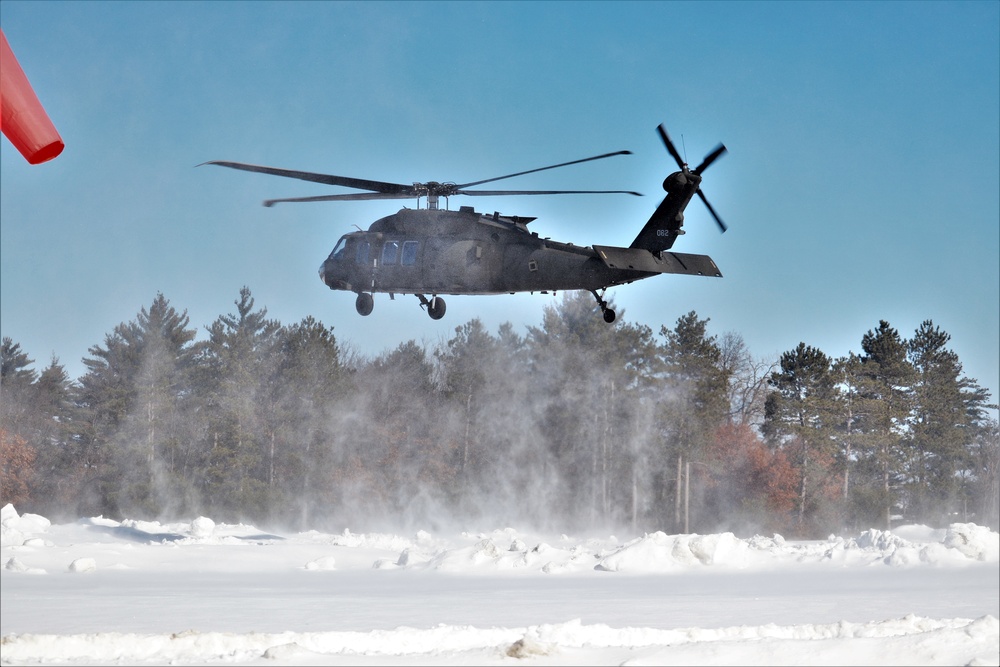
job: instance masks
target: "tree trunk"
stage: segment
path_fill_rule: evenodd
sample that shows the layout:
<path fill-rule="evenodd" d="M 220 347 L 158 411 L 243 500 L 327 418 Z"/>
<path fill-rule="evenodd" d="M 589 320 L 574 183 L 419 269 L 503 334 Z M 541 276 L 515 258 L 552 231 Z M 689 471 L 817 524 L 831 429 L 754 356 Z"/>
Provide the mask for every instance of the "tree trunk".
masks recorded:
<path fill-rule="evenodd" d="M 675 530 L 679 530 L 681 526 L 681 492 L 682 470 L 682 455 L 678 454 L 675 491 Z"/>

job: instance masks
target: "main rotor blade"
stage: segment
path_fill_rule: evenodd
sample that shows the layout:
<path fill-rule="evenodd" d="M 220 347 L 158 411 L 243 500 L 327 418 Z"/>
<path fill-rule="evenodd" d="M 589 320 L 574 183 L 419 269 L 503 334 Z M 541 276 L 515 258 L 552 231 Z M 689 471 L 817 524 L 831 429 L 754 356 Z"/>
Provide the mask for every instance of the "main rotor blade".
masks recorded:
<path fill-rule="evenodd" d="M 624 150 L 596 156 L 572 161 L 540 168 L 520 172 L 498 177 L 457 185 L 456 188 L 463 188 L 501 180 L 518 176 L 571 165 L 605 158 L 620 155 L 629 155 L 632 151 Z"/>
<path fill-rule="evenodd" d="M 404 199 L 409 199 L 417 196 L 414 192 L 396 193 L 386 193 L 372 192 L 370 193 L 360 193 L 316 196 L 295 198 L 285 198 L 265 200 L 262 206 L 270 207 L 277 203 L 304 202 L 345 201 L 358 200 Z"/>
<path fill-rule="evenodd" d="M 719 157 L 728 151 L 726 148 L 721 142 L 711 153 L 706 156 L 701 164 L 692 172 L 699 175 Z"/>
<path fill-rule="evenodd" d="M 570 191 L 562 190 L 534 191 L 523 191 L 501 190 L 492 191 L 480 190 L 457 190 L 454 194 L 477 196 L 493 196 L 516 195 L 543 195 L 566 194 L 628 194 L 636 196 L 642 196 L 642 194 L 634 191 L 616 191 L 574 190 Z"/>
<path fill-rule="evenodd" d="M 715 211 L 701 190 L 700 189 L 696 192 L 706 206 L 720 228 L 722 233 L 727 232 L 727 227 Z"/>
<path fill-rule="evenodd" d="M 671 141 L 667 133 L 663 124 L 662 124 L 657 127 L 658 132 L 670 155 L 674 158 L 678 165 L 683 170 L 685 167 L 685 163 Z"/>
<path fill-rule="evenodd" d="M 217 165 L 245 171 L 255 172 L 291 178 L 330 185 L 335 185 L 384 193 L 400 194 L 412 191 L 412 186 L 371 180 L 346 177 L 270 167 L 237 162 L 223 161 L 210 161 L 202 164 Z"/>

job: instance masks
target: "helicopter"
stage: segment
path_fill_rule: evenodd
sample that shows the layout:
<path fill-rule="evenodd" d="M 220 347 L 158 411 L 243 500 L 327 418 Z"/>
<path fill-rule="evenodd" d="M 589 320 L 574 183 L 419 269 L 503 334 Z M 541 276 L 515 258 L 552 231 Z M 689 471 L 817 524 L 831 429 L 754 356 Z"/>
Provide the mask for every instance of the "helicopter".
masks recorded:
<path fill-rule="evenodd" d="M 723 276 L 710 256 L 670 251 L 677 237 L 683 234 L 684 209 L 697 194 L 723 233 L 728 229 L 700 189 L 703 172 L 728 149 L 721 143 L 696 167 L 690 170 L 661 124 L 656 131 L 679 168 L 664 179 L 665 197 L 628 248 L 598 245 L 583 247 L 542 238 L 527 226 L 537 218 L 476 212 L 470 205 L 449 211 L 447 204 L 451 196 L 547 195 L 564 194 L 623 194 L 642 196 L 638 192 L 615 190 L 469 190 L 470 187 L 547 170 L 631 153 L 619 151 L 463 184 L 431 181 L 407 185 L 226 161 L 202 163 L 360 190 L 365 192 L 264 200 L 266 208 L 278 203 L 417 198 L 417 208 L 405 208 L 372 222 L 367 231 L 350 232 L 341 237 L 319 269 L 320 280 L 332 290 L 354 291 L 356 311 L 363 316 L 372 314 L 375 294 L 414 294 L 433 320 L 442 319 L 447 307 L 441 295 L 476 295 L 577 290 L 592 292 L 607 324 L 615 321 L 616 315 L 604 297 L 608 288 L 663 274 L 681 274 L 717 277 Z M 439 208 L 440 198 L 447 200 L 445 209 Z"/>

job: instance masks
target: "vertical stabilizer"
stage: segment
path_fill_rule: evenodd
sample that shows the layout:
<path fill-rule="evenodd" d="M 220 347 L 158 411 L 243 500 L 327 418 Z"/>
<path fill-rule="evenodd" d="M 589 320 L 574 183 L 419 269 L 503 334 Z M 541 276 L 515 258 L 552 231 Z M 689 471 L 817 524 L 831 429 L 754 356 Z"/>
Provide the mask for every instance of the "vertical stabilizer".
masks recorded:
<path fill-rule="evenodd" d="M 694 195 L 698 195 L 706 206 L 722 231 L 726 231 L 726 226 L 710 205 L 700 188 L 702 173 L 709 165 L 726 152 L 725 145 L 719 144 L 694 170 L 690 170 L 677 151 L 666 132 L 664 125 L 660 125 L 657 129 L 668 151 L 681 169 L 669 175 L 663 182 L 663 187 L 667 194 L 633 242 L 630 247 L 645 249 L 657 253 L 670 249 L 678 236 L 684 233 L 682 229 L 685 209 Z"/>

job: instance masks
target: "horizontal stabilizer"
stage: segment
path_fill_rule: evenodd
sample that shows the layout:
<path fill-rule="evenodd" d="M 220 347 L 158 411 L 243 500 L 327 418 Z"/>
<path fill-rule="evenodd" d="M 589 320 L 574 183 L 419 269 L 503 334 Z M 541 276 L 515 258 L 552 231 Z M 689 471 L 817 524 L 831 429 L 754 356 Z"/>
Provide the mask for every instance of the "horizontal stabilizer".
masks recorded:
<path fill-rule="evenodd" d="M 723 277 L 720 271 L 710 256 L 684 253 L 664 252 L 656 255 L 642 248 L 625 248 L 593 245 L 593 247 L 603 262 L 612 269 L 633 270 L 649 273 L 669 273 Z"/>

